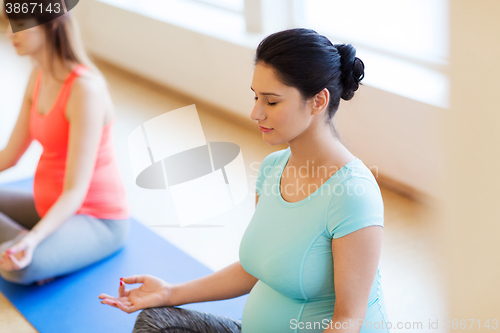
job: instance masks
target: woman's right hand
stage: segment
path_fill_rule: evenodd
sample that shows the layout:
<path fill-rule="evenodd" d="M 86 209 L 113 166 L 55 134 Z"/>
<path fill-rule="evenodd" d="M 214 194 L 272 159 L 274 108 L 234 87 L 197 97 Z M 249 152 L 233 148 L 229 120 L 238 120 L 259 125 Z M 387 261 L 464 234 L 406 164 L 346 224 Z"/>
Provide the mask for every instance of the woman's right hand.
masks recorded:
<path fill-rule="evenodd" d="M 102 299 L 101 303 L 109 305 L 118 308 L 127 313 L 131 313 L 141 309 L 164 306 L 173 306 L 171 298 L 172 290 L 174 285 L 166 282 L 159 278 L 149 275 L 135 275 L 130 277 L 120 278 L 119 297 L 114 297 L 106 294 L 102 294 L 98 297 Z M 128 284 L 142 283 L 141 287 L 128 290 L 125 289 L 125 283 Z"/>

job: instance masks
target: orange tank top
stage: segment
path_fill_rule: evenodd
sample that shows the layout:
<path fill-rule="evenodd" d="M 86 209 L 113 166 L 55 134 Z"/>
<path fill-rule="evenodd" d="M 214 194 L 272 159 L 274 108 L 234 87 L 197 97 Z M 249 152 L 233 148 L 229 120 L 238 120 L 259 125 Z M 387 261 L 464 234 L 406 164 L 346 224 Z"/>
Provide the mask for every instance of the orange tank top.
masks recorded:
<path fill-rule="evenodd" d="M 39 216 L 43 217 L 50 208 L 56 201 L 62 193 L 64 184 L 66 160 L 69 140 L 69 123 L 65 115 L 66 107 L 74 81 L 80 75 L 87 71 L 87 67 L 80 64 L 69 74 L 65 80 L 54 105 L 46 114 L 42 115 L 37 110 L 38 96 L 42 74 L 40 69 L 33 93 L 30 120 L 30 131 L 32 138 L 36 139 L 44 148 L 37 166 L 34 179 L 34 196 L 35 206 Z M 129 217 L 129 211 L 127 203 L 125 187 L 117 163 L 112 136 L 112 129 L 114 121 L 113 120 L 103 127 L 100 144 L 90 185 L 83 203 L 76 213 L 89 215 L 102 219 L 124 219 Z"/>

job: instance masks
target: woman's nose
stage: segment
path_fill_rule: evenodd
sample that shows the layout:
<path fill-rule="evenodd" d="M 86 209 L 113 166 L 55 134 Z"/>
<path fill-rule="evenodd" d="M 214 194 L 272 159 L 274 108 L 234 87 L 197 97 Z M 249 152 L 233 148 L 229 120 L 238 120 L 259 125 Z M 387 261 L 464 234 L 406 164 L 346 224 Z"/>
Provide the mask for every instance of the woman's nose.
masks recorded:
<path fill-rule="evenodd" d="M 252 120 L 257 121 L 265 119 L 265 115 L 260 104 L 257 102 L 256 102 L 250 116 Z"/>

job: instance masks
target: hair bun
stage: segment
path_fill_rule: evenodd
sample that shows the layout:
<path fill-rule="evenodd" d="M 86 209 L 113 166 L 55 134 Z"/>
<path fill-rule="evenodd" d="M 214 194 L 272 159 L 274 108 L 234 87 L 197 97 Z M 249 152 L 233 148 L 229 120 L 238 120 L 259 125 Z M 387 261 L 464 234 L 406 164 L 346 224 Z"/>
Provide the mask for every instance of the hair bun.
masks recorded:
<path fill-rule="evenodd" d="M 340 56 L 341 68 L 341 78 L 340 78 L 343 88 L 341 98 L 345 100 L 350 100 L 354 96 L 354 92 L 358 90 L 360 82 L 364 77 L 364 64 L 360 59 L 356 57 L 356 51 L 354 47 L 350 44 L 335 44 L 334 46 L 337 50 Z"/>

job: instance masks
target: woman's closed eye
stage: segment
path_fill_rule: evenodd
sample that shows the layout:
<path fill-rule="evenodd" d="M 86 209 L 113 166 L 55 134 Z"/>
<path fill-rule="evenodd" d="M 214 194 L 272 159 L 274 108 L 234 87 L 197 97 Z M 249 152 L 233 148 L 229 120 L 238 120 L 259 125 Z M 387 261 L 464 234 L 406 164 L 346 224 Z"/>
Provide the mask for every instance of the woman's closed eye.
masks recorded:
<path fill-rule="evenodd" d="M 276 104 L 278 103 L 276 102 L 272 103 L 268 101 L 267 104 L 271 106 L 275 105 Z M 254 100 L 257 101 L 258 99 L 258 97 L 254 97 Z"/>

